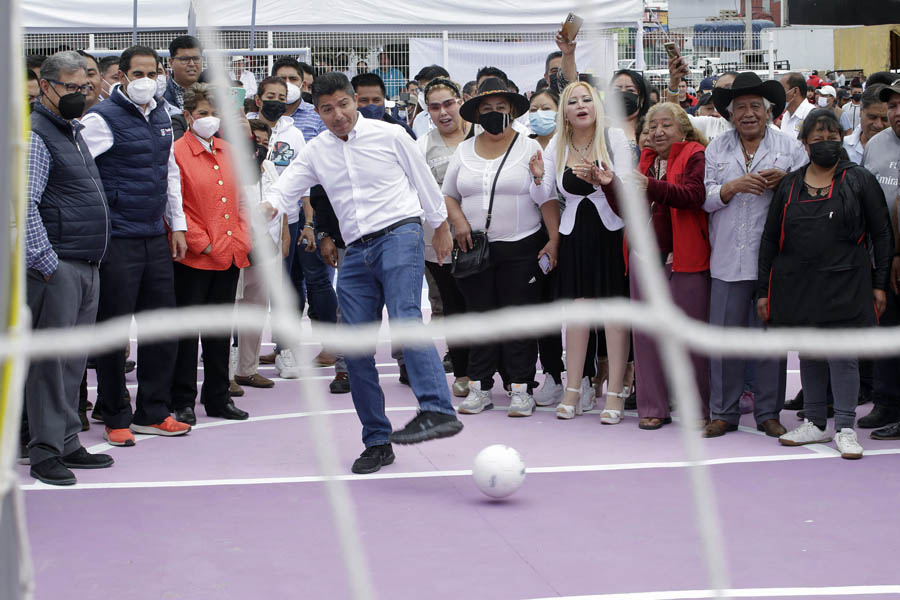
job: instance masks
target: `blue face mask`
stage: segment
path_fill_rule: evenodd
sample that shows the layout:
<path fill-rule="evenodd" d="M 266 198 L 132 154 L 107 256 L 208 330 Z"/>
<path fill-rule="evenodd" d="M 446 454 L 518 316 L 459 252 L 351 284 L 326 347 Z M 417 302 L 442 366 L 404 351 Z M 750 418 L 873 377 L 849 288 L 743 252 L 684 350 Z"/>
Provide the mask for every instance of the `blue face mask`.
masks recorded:
<path fill-rule="evenodd" d="M 533 132 L 540 136 L 548 135 L 554 131 L 556 126 L 556 111 L 546 110 L 539 110 L 534 112 L 529 112 L 529 118 L 530 126 Z"/>
<path fill-rule="evenodd" d="M 382 105 L 370 104 L 365 106 L 358 108 L 359 112 L 366 118 L 381 120 L 384 116 L 385 112 L 385 107 Z"/>

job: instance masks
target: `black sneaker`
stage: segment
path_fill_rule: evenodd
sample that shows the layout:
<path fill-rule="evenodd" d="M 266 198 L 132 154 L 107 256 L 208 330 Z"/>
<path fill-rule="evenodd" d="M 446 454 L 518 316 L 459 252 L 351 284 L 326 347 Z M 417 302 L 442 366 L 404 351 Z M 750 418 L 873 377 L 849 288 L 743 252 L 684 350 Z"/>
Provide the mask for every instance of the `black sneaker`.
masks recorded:
<path fill-rule="evenodd" d="M 409 386 L 410 382 L 408 377 L 408 373 L 405 365 L 399 365 L 400 374 L 399 377 L 399 381 L 401 384 Z"/>
<path fill-rule="evenodd" d="M 450 356 L 449 349 L 445 354 L 442 359 L 443 367 L 446 373 L 453 373 L 453 364 Z"/>
<path fill-rule="evenodd" d="M 420 411 L 402 430 L 393 432 L 389 438 L 391 442 L 403 445 L 421 443 L 429 440 L 450 437 L 457 434 L 463 429 L 463 425 L 454 414 L 447 414 L 430 411 Z"/>
<path fill-rule="evenodd" d="M 76 477 L 63 463 L 59 457 L 53 457 L 40 462 L 36 465 L 31 466 L 30 473 L 32 477 L 46 484 L 63 486 L 68 485 L 73 485 L 77 483 Z"/>
<path fill-rule="evenodd" d="M 891 409 L 879 405 L 875 405 L 871 412 L 857 421 L 857 425 L 861 428 L 870 429 L 875 429 L 884 427 L 900 421 L 900 413 Z"/>
<path fill-rule="evenodd" d="M 366 448 L 357 460 L 355 460 L 351 469 L 353 473 L 360 474 L 368 474 L 376 472 L 383 466 L 391 465 L 395 459 L 391 444 L 385 444 Z"/>
<path fill-rule="evenodd" d="M 61 458 L 62 462 L 65 467 L 72 469 L 94 469 L 107 468 L 113 465 L 114 461 L 111 456 L 104 454 L 91 454 L 83 447 Z"/>
<path fill-rule="evenodd" d="M 792 400 L 785 402 L 784 406 L 784 410 L 798 411 L 804 408 L 804 401 L 803 390 L 801 389 Z"/>
<path fill-rule="evenodd" d="M 338 372 L 333 380 L 329 385 L 330 394 L 345 394 L 351 392 L 348 373 L 342 372 Z"/>

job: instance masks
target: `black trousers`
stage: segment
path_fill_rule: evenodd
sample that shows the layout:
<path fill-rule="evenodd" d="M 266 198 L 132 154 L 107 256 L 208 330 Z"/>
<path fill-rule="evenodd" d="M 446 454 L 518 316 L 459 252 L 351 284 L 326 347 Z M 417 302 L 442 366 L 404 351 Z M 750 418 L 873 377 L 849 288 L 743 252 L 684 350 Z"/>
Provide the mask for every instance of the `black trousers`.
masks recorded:
<path fill-rule="evenodd" d="M 198 335 L 202 346 L 204 365 L 204 376 L 200 399 L 207 409 L 219 410 L 230 400 L 229 381 L 230 335 L 214 336 L 193 331 L 178 341 L 177 356 L 171 394 L 173 411 L 188 407 L 194 408 L 197 392 L 198 350 Z M 228 270 L 218 271 L 196 269 L 176 263 L 174 267 L 176 303 L 179 308 L 200 305 L 234 305 L 240 270 L 234 264 Z"/>
<path fill-rule="evenodd" d="M 900 356 L 892 356 L 875 360 L 873 396 L 874 404 L 900 413 Z M 887 292 L 887 300 L 885 313 L 880 318 L 879 325 L 883 327 L 894 327 L 900 324 L 900 298 L 889 288 Z M 865 388 L 863 381 L 864 373 L 860 370 L 861 387 Z"/>
<path fill-rule="evenodd" d="M 561 373 L 566 370 L 562 359 L 563 347 L 562 333 L 561 329 L 538 339 L 538 345 L 539 357 L 543 372 L 552 376 L 557 383 L 561 383 Z M 558 272 L 552 271 L 547 275 L 543 277 L 540 303 L 548 303 L 554 301 L 556 285 L 555 277 Z"/>
<path fill-rule="evenodd" d="M 111 238 L 107 254 L 100 266 L 100 295 L 97 322 L 148 310 L 175 307 L 173 264 L 166 234 L 147 238 Z M 137 371 L 138 389 L 136 397 L 136 409 L 133 415 L 125 383 L 125 355 L 120 348 L 97 357 L 98 397 L 102 397 L 101 412 L 106 426 L 114 429 L 126 428 L 133 422 L 140 425 L 150 425 L 159 423 L 169 416 L 169 400 L 177 343 L 174 339 L 158 342 L 138 342 Z"/>
<path fill-rule="evenodd" d="M 524 239 L 513 242 L 490 242 L 490 267 L 481 273 L 456 281 L 465 299 L 468 312 L 484 312 L 511 306 L 537 304 L 541 297 L 543 274 L 538 266 L 537 255 L 546 242 L 546 235 L 539 232 Z M 468 375 L 471 380 L 481 382 L 483 389 L 490 389 L 493 384 L 493 374 L 502 368 L 510 383 L 527 383 L 530 389 L 534 384 L 537 356 L 537 342 L 535 337 L 474 346 L 470 348 Z"/>
<path fill-rule="evenodd" d="M 452 266 L 439 264 L 425 261 L 426 267 L 436 282 L 443 306 L 445 316 L 449 316 L 466 313 L 465 299 L 458 287 L 456 278 L 451 274 Z M 467 376 L 469 361 L 469 350 L 467 346 L 448 345 L 455 378 Z"/>

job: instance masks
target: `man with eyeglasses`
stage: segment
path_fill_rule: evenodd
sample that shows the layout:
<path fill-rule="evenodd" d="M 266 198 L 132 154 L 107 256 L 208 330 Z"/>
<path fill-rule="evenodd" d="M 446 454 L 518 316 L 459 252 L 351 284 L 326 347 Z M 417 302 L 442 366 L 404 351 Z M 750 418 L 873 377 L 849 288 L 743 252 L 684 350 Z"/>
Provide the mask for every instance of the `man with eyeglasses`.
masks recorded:
<path fill-rule="evenodd" d="M 198 39 L 192 36 L 185 35 L 177 37 L 169 44 L 170 64 L 173 75 L 169 78 L 164 98 L 172 105 L 183 111 L 184 95 L 185 91 L 198 81 L 203 68 L 202 48 Z"/>
<path fill-rule="evenodd" d="M 68 51 L 55 54 L 43 63 L 40 70 L 40 99 L 35 102 L 32 114 L 28 167 L 28 199 L 25 236 L 27 275 L 27 299 L 34 329 L 63 328 L 93 324 L 96 318 L 99 293 L 99 264 L 107 254 L 109 223 L 107 204 L 99 172 L 81 132 L 83 127 L 79 121 L 85 106 L 85 97 L 94 90 L 86 75 L 87 63 L 77 52 Z M 50 485 L 73 485 L 77 479 L 70 469 L 110 467 L 114 460 L 108 455 L 87 453 L 79 441 L 81 422 L 78 416 L 79 390 L 87 359 L 85 355 L 47 358 L 31 362 L 25 385 L 26 411 L 30 416 L 27 455 L 33 477 Z"/>
<path fill-rule="evenodd" d="M 119 83 L 113 87 L 107 100 L 96 105 L 83 119 L 85 141 L 96 161 L 110 207 L 111 236 L 107 258 L 102 265 L 98 319 L 102 321 L 142 311 L 175 307 L 173 261 L 184 259 L 186 222 L 182 206 L 180 173 L 172 149 L 172 124 L 164 104 L 156 101 L 157 53 L 149 47 L 133 46 L 122 52 L 119 65 Z M 134 433 L 173 436 L 188 433 L 190 426 L 170 418 L 168 407 L 177 347 L 176 339 L 152 343 L 139 341 L 138 354 L 136 410 L 133 415 L 124 380 L 124 354 L 119 350 L 97 357 L 98 397 L 105 427 L 104 437 L 111 445 L 134 446 Z M 237 203 L 237 198 L 223 198 L 223 202 Z"/>

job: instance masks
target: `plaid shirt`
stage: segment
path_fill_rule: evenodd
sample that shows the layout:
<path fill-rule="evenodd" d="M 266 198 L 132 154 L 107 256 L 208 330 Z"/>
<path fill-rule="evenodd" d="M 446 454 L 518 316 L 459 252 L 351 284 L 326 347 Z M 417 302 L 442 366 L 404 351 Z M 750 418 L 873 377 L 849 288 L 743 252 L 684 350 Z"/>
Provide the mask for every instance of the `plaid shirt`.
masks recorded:
<path fill-rule="evenodd" d="M 44 276 L 50 276 L 57 270 L 59 260 L 49 241 L 39 210 L 39 206 L 53 166 L 52 156 L 41 137 L 32 131 L 30 135 L 29 155 L 27 164 L 28 172 L 28 200 L 26 218 L 26 232 L 25 243 L 27 268 L 39 270 Z M 75 134 L 83 127 L 77 120 L 66 121 L 51 112 L 37 102 L 34 109 L 55 120 L 69 125 Z"/>
<path fill-rule="evenodd" d="M 316 112 L 313 105 L 302 100 L 301 103 L 292 115 L 294 121 L 294 125 L 302 132 L 305 141 L 308 142 L 326 129 L 324 123 Z"/>
<path fill-rule="evenodd" d="M 174 77 L 170 77 L 169 80 L 172 86 L 172 89 L 174 93 L 178 109 L 183 109 L 184 103 L 184 99 L 185 89 L 177 83 L 174 79 Z M 178 110 L 179 114 L 182 111 Z"/>

